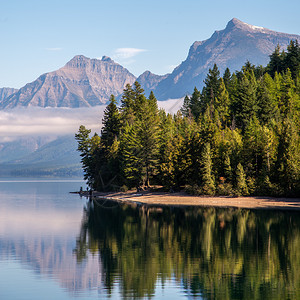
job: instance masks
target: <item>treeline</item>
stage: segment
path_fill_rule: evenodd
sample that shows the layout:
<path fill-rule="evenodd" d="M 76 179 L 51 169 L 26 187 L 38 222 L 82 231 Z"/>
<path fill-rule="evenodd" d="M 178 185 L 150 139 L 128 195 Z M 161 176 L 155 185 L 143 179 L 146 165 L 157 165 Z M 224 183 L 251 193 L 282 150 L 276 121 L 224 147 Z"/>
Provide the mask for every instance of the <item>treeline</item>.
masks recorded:
<path fill-rule="evenodd" d="M 133 86 L 127 85 L 122 96 L 119 109 L 115 99 L 112 95 L 104 114 L 101 135 L 90 136 L 91 131 L 82 125 L 76 135 L 86 180 L 91 188 L 99 190 L 125 190 L 129 188 L 144 188 L 154 184 L 163 186 L 167 190 L 177 190 L 185 188 L 189 193 L 211 195 L 253 195 L 294 196 L 300 195 L 300 52 L 298 41 L 291 41 L 286 52 L 277 47 L 271 56 L 267 68 L 257 67 L 248 62 L 240 70 L 232 74 L 227 68 L 222 78 L 216 64 L 208 73 L 201 92 L 195 88 L 192 95 L 185 97 L 182 109 L 174 115 L 168 114 L 158 108 L 156 99 L 153 93 L 146 97 L 139 83 L 135 82 Z"/>

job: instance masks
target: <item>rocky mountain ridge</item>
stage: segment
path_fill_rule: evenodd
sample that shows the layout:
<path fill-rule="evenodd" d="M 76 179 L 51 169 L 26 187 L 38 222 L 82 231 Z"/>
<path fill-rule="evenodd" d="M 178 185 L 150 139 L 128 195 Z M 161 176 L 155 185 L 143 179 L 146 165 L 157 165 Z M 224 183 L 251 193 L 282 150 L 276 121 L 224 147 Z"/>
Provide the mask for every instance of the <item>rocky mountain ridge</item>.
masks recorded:
<path fill-rule="evenodd" d="M 4 87 L 5 88 L 0 88 L 0 103 L 5 99 L 9 97 L 11 95 L 17 92 L 18 91 L 17 89 Z"/>
<path fill-rule="evenodd" d="M 100 60 L 96 59 L 90 59 L 82 55 L 78 55 L 73 58 L 63 67 L 59 70 L 41 75 L 37 80 L 27 84 L 16 92 L 3 100 L 0 104 L 1 109 L 21 106 L 58 107 L 71 107 L 71 108 L 92 106 L 105 104 L 108 100 L 112 93 L 117 97 L 122 93 L 127 83 L 132 84 L 137 78 L 126 69 L 109 58 L 105 56 Z"/>
<path fill-rule="evenodd" d="M 173 72 L 164 79 L 159 82 L 154 90 L 156 97 L 161 100 L 165 100 L 171 98 L 178 98 L 192 92 L 195 86 L 199 89 L 203 87 L 203 82 L 210 68 L 216 63 L 222 75 L 227 67 L 233 72 L 240 69 L 249 60 L 252 64 L 265 66 L 269 60 L 269 56 L 275 49 L 278 44 L 284 49 L 289 44 L 290 40 L 296 40 L 300 41 L 300 35 L 289 34 L 276 32 L 265 28 L 247 24 L 235 18 L 227 23 L 225 30 L 215 31 L 211 37 L 207 40 L 194 42 L 190 48 L 186 60 L 173 70 Z"/>
<path fill-rule="evenodd" d="M 203 87 L 203 82 L 209 70 L 216 62 L 222 74 L 227 67 L 233 72 L 239 69 L 248 61 L 256 65 L 266 65 L 269 60 L 269 56 L 278 44 L 285 49 L 291 40 L 300 40 L 300 35 L 281 33 L 261 27 L 248 24 L 234 18 L 228 22 L 225 29 L 217 31 L 207 40 L 194 42 L 190 48 L 186 59 L 170 73 L 162 76 L 146 71 L 137 78 L 126 69 L 107 56 L 103 56 L 101 60 L 97 59 L 90 59 L 82 55 L 76 56 L 59 70 L 41 75 L 38 79 L 17 90 L 0 89 L 0 109 L 12 108 L 22 106 L 59 107 L 67 107 L 74 108 L 106 104 L 112 93 L 117 99 L 121 95 L 127 83 L 131 84 L 137 79 L 145 91 L 146 97 L 153 90 L 158 100 L 164 100 L 184 97 L 187 94 L 192 93 L 195 86 L 199 89 Z"/>

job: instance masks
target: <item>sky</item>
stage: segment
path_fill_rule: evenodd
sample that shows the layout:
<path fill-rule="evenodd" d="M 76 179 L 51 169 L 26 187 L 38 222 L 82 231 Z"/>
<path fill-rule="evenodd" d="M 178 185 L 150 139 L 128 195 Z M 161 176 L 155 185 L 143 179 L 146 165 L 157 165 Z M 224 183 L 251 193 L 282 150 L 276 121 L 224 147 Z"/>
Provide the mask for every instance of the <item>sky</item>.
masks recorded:
<path fill-rule="evenodd" d="M 264 27 L 277 31 L 295 34 L 300 34 L 300 20 L 299 16 L 300 0 L 255 0 L 251 1 L 231 0 L 150 0 L 45 0 L 0 0 L 0 33 L 1 39 L 0 54 L 0 87 L 6 87 L 19 88 L 34 80 L 44 73 L 56 70 L 63 66 L 76 55 L 82 54 L 90 58 L 100 58 L 105 55 L 110 57 L 125 67 L 136 76 L 147 70 L 160 75 L 169 73 L 187 57 L 188 51 L 193 42 L 208 39 L 215 30 L 222 30 L 233 17 L 250 24 Z"/>

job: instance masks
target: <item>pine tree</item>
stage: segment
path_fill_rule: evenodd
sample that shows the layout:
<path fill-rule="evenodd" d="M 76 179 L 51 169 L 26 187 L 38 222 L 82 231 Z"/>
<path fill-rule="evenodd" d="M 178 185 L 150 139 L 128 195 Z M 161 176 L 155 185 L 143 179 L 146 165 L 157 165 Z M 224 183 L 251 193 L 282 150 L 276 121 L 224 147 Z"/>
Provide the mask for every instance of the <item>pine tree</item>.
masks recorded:
<path fill-rule="evenodd" d="M 215 98 L 215 108 L 219 115 L 219 117 L 223 125 L 223 126 L 228 125 L 230 120 L 229 117 L 229 108 L 230 104 L 229 99 L 229 95 L 224 83 L 223 79 L 221 77 L 218 93 L 218 97 Z"/>
<path fill-rule="evenodd" d="M 149 186 L 151 177 L 155 174 L 157 167 L 158 143 L 158 114 L 157 101 L 153 93 L 150 92 L 149 99 L 146 99 L 138 82 L 136 81 L 131 97 L 133 97 L 132 108 L 132 121 L 125 123 L 126 132 L 123 130 L 121 142 L 121 154 L 125 176 L 129 181 L 130 186 L 137 185 Z M 126 115 L 126 110 L 121 113 Z"/>
<path fill-rule="evenodd" d="M 225 178 L 227 182 L 231 182 L 232 180 L 232 170 L 231 166 L 230 157 L 228 153 L 226 153 L 224 161 L 224 172 Z"/>
<path fill-rule="evenodd" d="M 198 120 L 199 117 L 201 112 L 201 104 L 202 106 L 201 99 L 201 94 L 199 90 L 198 90 L 195 86 L 194 91 L 189 101 L 190 103 L 190 111 L 195 120 Z"/>
<path fill-rule="evenodd" d="M 129 125 L 127 122 L 124 126 L 120 139 L 120 155 L 121 169 L 126 183 L 129 188 L 135 187 L 138 188 L 142 185 L 142 169 L 140 156 L 141 150 L 140 152 L 141 147 L 136 126 L 136 123 Z"/>
<path fill-rule="evenodd" d="M 214 178 L 212 174 L 212 164 L 211 153 L 210 144 L 206 143 L 203 148 L 201 158 L 200 164 L 201 166 L 200 170 L 201 178 L 201 187 L 204 194 L 209 195 L 213 195 L 215 192 L 215 183 Z"/>
<path fill-rule="evenodd" d="M 249 194 L 249 193 L 246 181 L 246 176 L 244 172 L 243 166 L 239 163 L 237 166 L 236 173 L 236 191 L 238 196 L 245 196 Z"/>
<path fill-rule="evenodd" d="M 113 95 L 112 95 L 109 103 L 104 112 L 104 116 L 102 120 L 103 126 L 101 132 L 101 146 L 97 154 L 97 180 L 94 181 L 99 190 L 105 190 L 109 189 L 113 185 L 118 185 L 119 183 L 120 166 L 118 156 L 119 139 L 121 128 L 121 123 L 120 114 L 118 109 L 116 105 L 116 101 Z"/>
<path fill-rule="evenodd" d="M 288 68 L 287 71 L 283 73 L 282 79 L 280 83 L 280 91 L 279 108 L 283 118 L 285 118 L 289 115 L 294 113 L 299 112 L 300 108 L 299 99 L 300 99 L 298 94 L 296 93 L 296 89 L 295 84 L 292 78 L 292 74 Z"/>
<path fill-rule="evenodd" d="M 170 114 L 166 115 L 165 111 L 161 110 L 159 113 L 159 131 L 158 142 L 159 146 L 158 165 L 158 178 L 164 187 L 166 187 L 169 189 L 175 186 L 175 171 L 174 173 L 175 167 L 175 162 L 177 158 L 178 154 L 178 149 L 176 146 L 177 137 L 175 134 L 174 125 L 175 125 L 172 117 Z"/>
<path fill-rule="evenodd" d="M 147 102 L 141 103 L 140 111 L 141 115 L 140 119 L 137 122 L 138 133 L 141 147 L 140 150 L 141 165 L 143 166 L 145 176 L 144 177 L 144 183 L 148 188 L 150 185 L 150 178 L 155 174 L 157 167 L 158 143 L 158 117 L 157 102 L 155 96 L 150 94 L 149 100 Z"/>
<path fill-rule="evenodd" d="M 272 118 L 273 119 L 278 120 L 279 116 L 278 101 L 277 103 L 276 94 L 276 89 L 274 81 L 268 73 L 265 73 L 263 77 L 258 86 L 257 93 L 258 110 L 258 114 L 259 120 L 263 123 L 261 124 L 266 124 L 270 122 Z"/>
<path fill-rule="evenodd" d="M 255 117 L 250 120 L 245 130 L 244 135 L 244 139 L 243 147 L 244 145 L 243 154 L 243 159 L 244 157 L 243 163 L 247 171 L 247 174 L 252 177 L 257 177 L 262 167 L 262 153 L 261 149 L 262 145 L 261 140 L 262 134 L 262 129 L 258 119 Z"/>
<path fill-rule="evenodd" d="M 231 77 L 231 73 L 229 69 L 230 68 L 226 68 L 223 76 L 223 80 L 226 88 L 227 90 L 230 85 Z"/>
<path fill-rule="evenodd" d="M 101 144 L 102 144 L 104 148 L 108 150 L 113 144 L 115 140 L 119 137 L 121 127 L 120 114 L 116 104 L 116 100 L 114 96 L 112 95 L 111 94 L 110 102 L 107 106 L 104 112 L 104 114 L 102 122 L 103 126 L 101 132 Z"/>
<path fill-rule="evenodd" d="M 126 84 L 126 86 L 123 92 L 121 99 L 121 113 L 122 111 L 121 118 L 121 122 L 124 127 L 125 125 L 125 123 L 132 124 L 134 121 L 134 113 L 135 105 L 134 101 L 135 97 L 134 96 L 134 92 L 132 87 L 130 84 Z"/>
<path fill-rule="evenodd" d="M 273 77 L 274 77 L 276 72 L 279 73 L 281 73 L 282 72 L 284 68 L 283 61 L 283 57 L 280 51 L 280 47 L 278 43 L 273 53 L 270 56 L 270 60 L 268 65 L 267 68 L 268 73 Z"/>
<path fill-rule="evenodd" d="M 218 68 L 216 64 L 214 64 L 213 69 L 209 69 L 208 75 L 204 81 L 205 85 L 202 92 L 203 100 L 202 109 L 202 113 L 203 113 L 207 106 L 211 104 L 215 105 L 215 98 L 219 97 L 220 86 L 221 82 L 220 73 Z"/>
<path fill-rule="evenodd" d="M 238 82 L 236 98 L 235 98 L 233 106 L 234 112 L 236 119 L 237 124 L 240 128 L 245 129 L 251 118 L 255 117 L 257 113 L 258 109 L 257 100 L 257 82 L 253 71 L 246 71 L 241 75 L 242 77 Z"/>
<path fill-rule="evenodd" d="M 181 109 L 181 112 L 184 117 L 189 117 L 191 114 L 191 100 L 187 94 L 184 99 L 183 105 Z"/>
<path fill-rule="evenodd" d="M 279 137 L 279 141 L 277 153 L 276 170 L 277 179 L 280 185 L 283 189 L 286 195 L 295 196 L 296 190 L 300 191 L 300 142 L 299 129 L 296 124 L 295 120 L 292 116 L 285 118 L 280 129 Z"/>
<path fill-rule="evenodd" d="M 81 160 L 82 165 L 84 174 L 84 180 L 88 180 L 87 181 L 88 186 L 93 187 L 94 181 L 94 176 L 95 170 L 92 157 L 91 148 L 91 140 L 89 136 L 91 132 L 91 130 L 86 128 L 85 126 L 81 125 L 79 129 L 77 134 L 75 134 L 75 139 L 77 140 L 78 146 L 77 151 L 79 151 L 80 152 Z"/>
<path fill-rule="evenodd" d="M 292 39 L 290 42 L 290 43 L 287 48 L 287 52 L 283 62 L 285 71 L 286 70 L 289 69 L 291 72 L 292 78 L 295 80 L 300 71 L 300 47 L 298 41 L 298 40 L 293 41 Z"/>

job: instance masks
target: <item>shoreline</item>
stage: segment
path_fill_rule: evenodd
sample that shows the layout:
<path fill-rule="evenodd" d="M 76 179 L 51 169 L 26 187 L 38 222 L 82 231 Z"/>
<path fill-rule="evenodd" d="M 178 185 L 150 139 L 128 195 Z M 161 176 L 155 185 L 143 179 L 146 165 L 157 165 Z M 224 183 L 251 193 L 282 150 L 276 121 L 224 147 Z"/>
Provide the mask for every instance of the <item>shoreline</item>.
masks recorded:
<path fill-rule="evenodd" d="M 209 207 L 232 208 L 259 209 L 300 210 L 300 198 L 289 198 L 283 197 L 279 198 L 262 196 L 240 197 L 220 196 L 209 197 L 211 196 L 195 196 L 189 195 L 183 192 L 170 193 L 164 192 L 154 192 L 144 191 L 140 193 L 133 192 L 105 193 L 97 192 L 93 191 L 92 198 L 96 200 L 109 200 L 121 203 L 126 203 L 155 206 L 188 206 Z M 88 198 L 90 196 L 89 192 L 77 193 Z"/>

